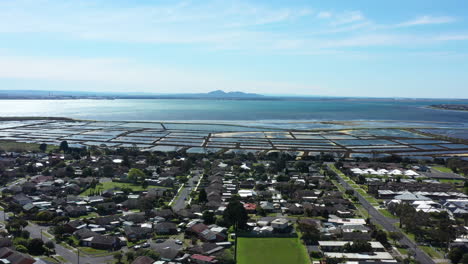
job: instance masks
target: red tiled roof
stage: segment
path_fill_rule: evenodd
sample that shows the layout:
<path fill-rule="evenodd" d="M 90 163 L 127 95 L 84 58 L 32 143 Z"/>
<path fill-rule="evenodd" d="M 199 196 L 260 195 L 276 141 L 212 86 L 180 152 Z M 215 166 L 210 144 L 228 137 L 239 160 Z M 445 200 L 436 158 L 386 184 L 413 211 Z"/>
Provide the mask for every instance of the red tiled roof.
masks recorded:
<path fill-rule="evenodd" d="M 215 258 L 215 257 L 201 255 L 199 254 L 195 254 L 190 257 L 193 259 L 199 260 L 203 261 L 210 262 L 216 259 Z"/>
<path fill-rule="evenodd" d="M 248 210 L 256 210 L 257 205 L 252 203 L 245 203 L 244 206 L 245 209 Z"/>
<path fill-rule="evenodd" d="M 196 233 L 200 233 L 209 228 L 207 227 L 209 226 L 204 225 L 206 224 L 198 223 L 200 224 L 196 224 L 190 228 L 192 229 L 191 230 Z"/>

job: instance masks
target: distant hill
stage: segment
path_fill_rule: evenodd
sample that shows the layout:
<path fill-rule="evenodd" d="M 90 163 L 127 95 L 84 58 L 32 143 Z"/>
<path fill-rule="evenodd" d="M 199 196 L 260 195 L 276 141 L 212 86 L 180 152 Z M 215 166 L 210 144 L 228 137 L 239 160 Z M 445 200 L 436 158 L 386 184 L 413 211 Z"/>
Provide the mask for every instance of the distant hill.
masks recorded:
<path fill-rule="evenodd" d="M 123 93 L 101 92 L 73 91 L 57 91 L 35 90 L 0 90 L 0 99 L 83 99 L 87 98 L 104 99 L 180 99 L 257 99 L 266 98 L 263 95 L 251 93 L 246 93 L 238 91 L 230 92 L 226 92 L 221 90 L 217 90 L 206 93 L 169 94 L 141 93 Z"/>
<path fill-rule="evenodd" d="M 249 98 L 264 97 L 263 95 L 252 93 L 246 93 L 238 91 L 230 92 L 225 92 L 221 90 L 216 90 L 205 94 L 199 94 L 200 96 L 213 97 L 217 97 L 221 98 L 225 97 L 232 98 Z"/>

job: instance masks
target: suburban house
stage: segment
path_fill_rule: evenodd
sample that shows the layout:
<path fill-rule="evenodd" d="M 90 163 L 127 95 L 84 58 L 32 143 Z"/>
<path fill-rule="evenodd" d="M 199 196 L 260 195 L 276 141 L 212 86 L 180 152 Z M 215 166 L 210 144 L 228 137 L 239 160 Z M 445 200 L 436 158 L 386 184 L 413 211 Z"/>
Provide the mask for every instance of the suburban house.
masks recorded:
<path fill-rule="evenodd" d="M 155 232 L 159 235 L 176 234 L 177 232 L 177 228 L 176 224 L 169 222 L 163 222 L 156 224 L 154 228 Z"/>

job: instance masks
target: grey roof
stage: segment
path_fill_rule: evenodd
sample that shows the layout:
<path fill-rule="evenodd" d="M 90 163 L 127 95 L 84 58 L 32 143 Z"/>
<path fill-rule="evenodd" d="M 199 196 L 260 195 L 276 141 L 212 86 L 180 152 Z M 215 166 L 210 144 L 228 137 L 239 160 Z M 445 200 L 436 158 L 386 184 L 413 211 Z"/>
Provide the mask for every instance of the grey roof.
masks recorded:
<path fill-rule="evenodd" d="M 422 195 L 414 194 L 409 192 L 398 195 L 393 198 L 397 200 L 408 201 L 430 201 L 431 199 Z"/>

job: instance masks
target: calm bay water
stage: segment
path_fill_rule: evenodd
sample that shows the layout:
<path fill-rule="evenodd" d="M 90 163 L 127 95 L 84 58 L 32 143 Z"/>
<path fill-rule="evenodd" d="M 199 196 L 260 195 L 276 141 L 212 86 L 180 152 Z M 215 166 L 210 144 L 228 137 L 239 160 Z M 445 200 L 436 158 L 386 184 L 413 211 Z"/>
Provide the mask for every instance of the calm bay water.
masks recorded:
<path fill-rule="evenodd" d="M 429 109 L 424 107 L 432 104 L 451 103 L 461 103 L 448 101 L 389 100 L 385 101 L 369 100 L 325 100 L 321 99 L 298 101 L 286 100 L 282 101 L 234 100 L 189 100 L 167 99 L 142 99 L 138 100 L 128 99 L 121 99 L 117 100 L 0 100 L 0 116 L 48 116 L 100 120 L 163 120 L 167 121 L 174 120 L 180 121 L 203 120 L 234 121 L 238 120 L 257 121 L 288 120 L 318 121 L 329 120 L 347 121 L 352 120 L 387 120 L 410 121 L 453 122 L 463 124 L 468 123 L 468 112 Z"/>

